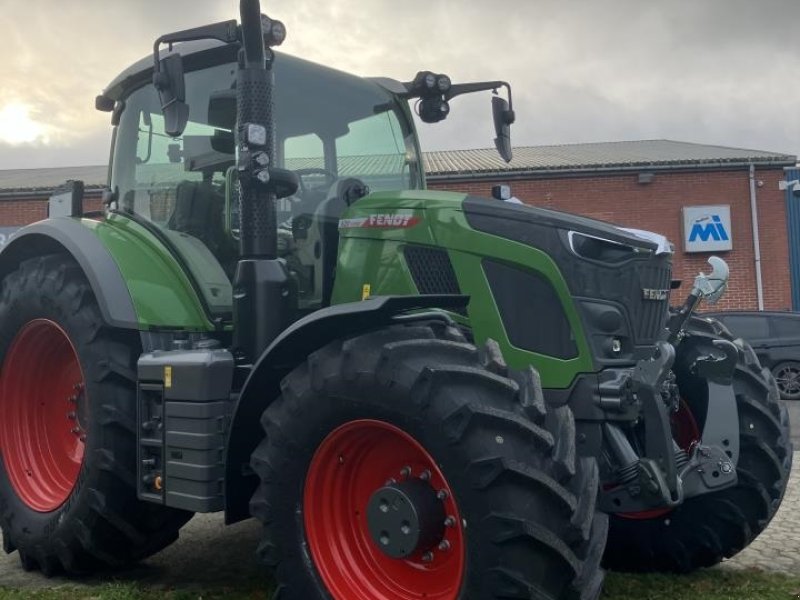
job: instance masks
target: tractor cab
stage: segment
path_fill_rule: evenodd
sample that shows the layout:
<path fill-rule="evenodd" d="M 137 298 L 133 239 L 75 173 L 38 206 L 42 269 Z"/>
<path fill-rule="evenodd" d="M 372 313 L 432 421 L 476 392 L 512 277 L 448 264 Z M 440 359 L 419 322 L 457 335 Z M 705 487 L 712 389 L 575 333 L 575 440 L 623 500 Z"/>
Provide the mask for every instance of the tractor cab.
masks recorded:
<path fill-rule="evenodd" d="M 117 209 L 147 225 L 188 265 L 212 312 L 230 312 L 230 284 L 238 258 L 239 204 L 234 133 L 236 118 L 236 64 L 229 47 L 215 42 L 194 42 L 178 46 L 187 67 L 184 76 L 188 120 L 180 136 L 167 135 L 159 94 L 151 80 L 152 64 L 136 64 L 111 83 L 106 94 L 116 100 L 111 186 Z M 343 196 L 352 197 L 372 191 L 418 189 L 425 187 L 418 145 L 407 103 L 380 84 L 283 54 L 275 65 L 275 166 L 294 171 L 300 182 L 295 192 L 277 201 L 278 251 L 297 282 L 299 309 L 319 308 L 325 295 L 325 264 L 335 260 L 337 237 L 336 223 L 346 205 Z"/>
<path fill-rule="evenodd" d="M 111 112 L 115 126 L 110 183 L 112 208 L 145 226 L 172 252 L 190 274 L 213 319 L 230 314 L 232 303 L 231 285 L 242 251 L 241 229 L 243 219 L 239 197 L 241 141 L 237 136 L 237 45 L 177 33 L 160 40 L 171 45 L 167 52 L 155 51 L 155 62 L 144 58 L 117 77 L 98 98 L 97 108 Z M 366 79 L 282 54 L 274 65 L 272 132 L 275 144 L 267 167 L 288 170 L 296 184 L 276 199 L 277 255 L 286 261 L 288 273 L 295 284 L 298 315 L 330 304 L 338 245 L 338 222 L 349 205 L 369 192 L 425 189 L 424 169 L 408 100 L 413 100 L 421 120 L 433 124 L 449 115 L 449 100 L 460 94 L 491 90 L 497 149 L 505 160 L 511 160 L 509 125 L 514 121 L 509 85 L 501 81 L 455 84 L 445 75 L 422 71 L 408 84 L 385 78 Z M 507 88 L 508 101 L 496 94 L 500 87 Z M 164 90 L 179 90 L 177 95 L 164 96 Z M 194 40 L 174 44 L 177 39 Z"/>

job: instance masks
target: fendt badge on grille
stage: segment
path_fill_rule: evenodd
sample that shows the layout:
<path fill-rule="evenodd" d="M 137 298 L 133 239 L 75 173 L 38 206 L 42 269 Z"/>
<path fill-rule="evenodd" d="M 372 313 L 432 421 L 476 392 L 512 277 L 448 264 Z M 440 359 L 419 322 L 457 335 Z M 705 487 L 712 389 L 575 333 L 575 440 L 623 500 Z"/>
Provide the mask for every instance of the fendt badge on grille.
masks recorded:
<path fill-rule="evenodd" d="M 663 289 L 656 289 L 642 288 L 643 298 L 646 300 L 659 301 L 668 299 L 669 290 Z"/>

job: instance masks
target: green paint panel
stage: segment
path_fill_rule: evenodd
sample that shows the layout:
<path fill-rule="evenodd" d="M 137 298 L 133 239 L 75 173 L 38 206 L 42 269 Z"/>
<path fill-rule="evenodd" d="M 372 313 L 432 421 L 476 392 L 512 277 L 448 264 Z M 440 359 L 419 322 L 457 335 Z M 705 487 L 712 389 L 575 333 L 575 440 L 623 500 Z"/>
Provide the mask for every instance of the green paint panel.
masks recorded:
<path fill-rule="evenodd" d="M 142 329 L 148 329 L 153 327 L 199 331 L 213 330 L 213 324 L 209 321 L 194 289 L 179 264 L 159 240 L 140 225 L 121 215 L 113 214 L 103 221 L 83 219 L 82 224 L 93 231 L 112 255 L 127 285 Z"/>
<path fill-rule="evenodd" d="M 593 364 L 581 321 L 565 281 L 552 259 L 543 252 L 516 242 L 473 230 L 467 222 L 462 210 L 463 194 L 440 192 L 408 191 L 399 193 L 388 192 L 373 194 L 359 201 L 345 216 L 347 226 L 341 229 L 340 251 L 333 299 L 334 303 L 360 300 L 363 284 L 369 284 L 372 295 L 405 294 L 418 294 L 402 254 L 402 245 L 409 244 L 436 246 L 447 249 L 462 292 L 471 297 L 467 320 L 459 315 L 452 315 L 459 321 L 469 325 L 478 344 L 491 337 L 498 342 L 509 365 L 517 369 L 531 364 L 539 370 L 544 388 L 567 388 L 577 373 L 593 371 Z M 564 360 L 516 348 L 510 343 L 482 267 L 483 258 L 490 258 L 538 272 L 552 284 L 571 326 L 578 350 L 576 358 Z M 406 222 L 406 219 L 386 219 L 401 216 L 417 219 L 412 226 L 386 227 L 385 223 Z"/>

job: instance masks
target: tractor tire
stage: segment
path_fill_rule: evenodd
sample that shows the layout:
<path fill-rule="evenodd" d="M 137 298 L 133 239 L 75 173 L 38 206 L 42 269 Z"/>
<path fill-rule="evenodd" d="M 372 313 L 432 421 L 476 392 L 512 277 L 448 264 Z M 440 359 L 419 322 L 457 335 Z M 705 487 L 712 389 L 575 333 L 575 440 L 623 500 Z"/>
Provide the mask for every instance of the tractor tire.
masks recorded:
<path fill-rule="evenodd" d="M 752 347 L 741 339 L 736 340 L 724 326 L 714 319 L 694 317 L 685 330 L 691 335 L 721 338 L 735 342 L 742 351 L 732 380 L 739 413 L 740 454 L 737 466 L 738 482 L 736 486 L 717 492 L 691 498 L 672 511 L 649 518 L 613 515 L 610 520 L 609 537 L 603 564 L 611 570 L 635 572 L 670 572 L 687 573 L 702 567 L 710 567 L 741 551 L 763 531 L 778 509 L 787 486 L 793 455 L 787 410 L 779 401 L 778 389 L 769 370 L 762 367 Z M 688 366 L 680 362 L 680 352 L 675 367 L 681 395 L 701 430 L 705 417 L 705 393 L 696 377 L 688 372 Z"/>
<path fill-rule="evenodd" d="M 258 554 L 274 570 L 278 586 L 275 599 L 334 600 L 578 599 L 597 599 L 604 576 L 599 566 L 607 532 L 607 516 L 595 512 L 599 470 L 594 459 L 576 457 L 574 420 L 569 407 L 552 408 L 545 406 L 537 373 L 531 368 L 520 372 L 508 370 L 494 341 L 479 351 L 455 329 L 440 322 L 394 326 L 330 344 L 314 353 L 283 380 L 281 396 L 267 408 L 261 420 L 267 435 L 253 454 L 251 465 L 262 481 L 251 503 L 251 513 L 263 523 L 264 531 Z"/>
<path fill-rule="evenodd" d="M 107 328 L 103 322 L 96 299 L 80 267 L 69 256 L 54 254 L 27 260 L 3 279 L 0 297 L 0 522 L 5 552 L 18 552 L 24 570 L 39 569 L 47 577 L 58 573 L 83 574 L 109 567 L 125 566 L 157 552 L 177 539 L 179 529 L 192 514 L 138 501 L 136 491 L 136 365 L 139 343 L 137 334 Z"/>

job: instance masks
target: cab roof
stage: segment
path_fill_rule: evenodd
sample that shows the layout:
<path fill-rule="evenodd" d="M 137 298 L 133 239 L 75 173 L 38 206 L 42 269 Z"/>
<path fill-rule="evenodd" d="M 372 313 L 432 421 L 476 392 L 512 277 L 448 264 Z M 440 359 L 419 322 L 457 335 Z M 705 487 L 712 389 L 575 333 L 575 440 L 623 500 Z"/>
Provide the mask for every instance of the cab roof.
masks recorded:
<path fill-rule="evenodd" d="M 239 48 L 238 44 L 228 44 L 215 40 L 200 40 L 174 44 L 171 50 L 163 49 L 160 54 L 161 58 L 178 52 L 183 58 L 184 70 L 188 72 L 224 63 L 236 61 Z M 303 77 L 338 77 L 362 81 L 369 80 L 394 93 L 400 93 L 405 89 L 399 82 L 388 78 L 363 78 L 338 70 L 276 51 L 277 60 L 283 67 L 300 72 Z M 119 100 L 133 90 L 152 81 L 153 65 L 153 58 L 151 54 L 134 63 L 114 78 L 103 91 L 103 95 L 115 101 Z"/>

